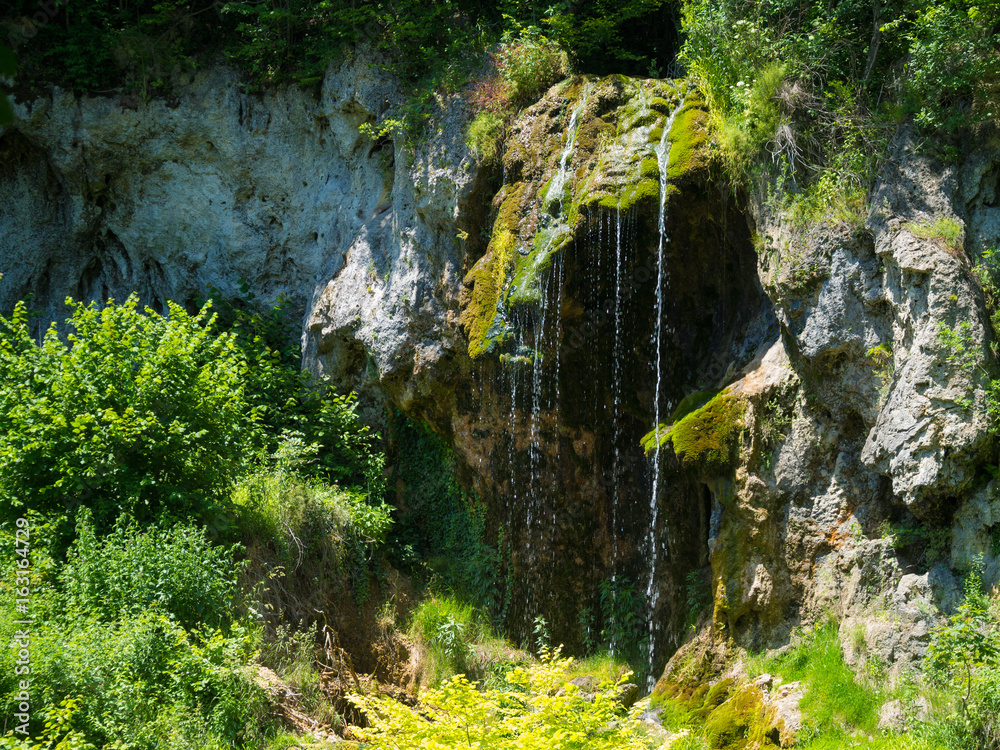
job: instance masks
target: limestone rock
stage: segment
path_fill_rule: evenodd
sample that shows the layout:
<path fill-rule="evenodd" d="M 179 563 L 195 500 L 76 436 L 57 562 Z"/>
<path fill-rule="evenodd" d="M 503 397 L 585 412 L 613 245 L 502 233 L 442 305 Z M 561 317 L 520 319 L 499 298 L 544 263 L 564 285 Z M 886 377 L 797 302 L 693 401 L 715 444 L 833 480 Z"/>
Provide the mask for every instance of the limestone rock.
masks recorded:
<path fill-rule="evenodd" d="M 214 287 L 229 299 L 248 291 L 266 305 L 284 296 L 303 323 L 303 345 L 307 366 L 342 390 L 369 385 L 407 409 L 420 402 L 444 409 L 447 402 L 429 396 L 451 377 L 452 357 L 466 348 L 456 322 L 464 253 L 460 214 L 478 175 L 464 139 L 465 107 L 459 96 L 446 101 L 436 125 L 438 133 L 414 152 L 406 150 L 401 136 L 373 141 L 358 129 L 377 122 L 389 106 L 403 101 L 399 83 L 365 53 L 328 71 L 318 97 L 290 86 L 258 96 L 240 93 L 238 72 L 220 67 L 204 69 L 177 90 L 176 101 L 153 100 L 128 108 L 121 98 L 76 96 L 61 90 L 18 107 L 18 120 L 0 131 L 0 273 L 0 310 L 28 294 L 44 322 L 66 318 L 65 297 L 100 300 L 138 292 L 143 302 L 160 309 L 167 298 L 192 307 Z"/>
<path fill-rule="evenodd" d="M 878 729 L 885 732 L 892 732 L 901 733 L 907 731 L 911 726 L 914 720 L 923 720 L 929 712 L 929 706 L 924 696 L 918 696 L 913 703 L 905 703 L 900 699 L 894 699 L 886 702 L 879 709 Z"/>
<path fill-rule="evenodd" d="M 993 527 L 1000 525 L 1000 499 L 994 482 L 968 499 L 956 512 L 952 527 L 951 554 L 951 566 L 959 570 L 968 570 L 979 557 L 989 566 L 994 557 Z M 994 581 L 986 581 L 987 586 L 992 585 Z"/>
<path fill-rule="evenodd" d="M 896 141 L 886 171 L 874 197 L 875 208 L 868 223 L 874 233 L 876 253 L 885 262 L 884 295 L 892 310 L 894 382 L 865 445 L 863 460 L 891 478 L 894 492 L 916 515 L 926 515 L 945 497 L 962 493 L 974 482 L 974 465 L 993 442 L 987 430 L 983 389 L 970 371 L 958 365 L 942 338 L 942 330 L 960 332 L 967 350 L 976 354 L 976 367 L 995 372 L 996 365 L 987 342 L 989 335 L 982 295 L 966 270 L 968 262 L 962 248 L 949 248 L 922 228 L 943 221 L 963 225 L 959 217 L 964 213 L 956 173 L 914 153 L 912 141 L 905 131 Z"/>
<path fill-rule="evenodd" d="M 790 747 L 795 745 L 797 736 L 803 725 L 800 703 L 805 694 L 800 682 L 792 682 L 777 687 L 769 698 L 768 702 L 774 712 L 774 719 L 779 731 L 779 740 L 781 747 Z"/>

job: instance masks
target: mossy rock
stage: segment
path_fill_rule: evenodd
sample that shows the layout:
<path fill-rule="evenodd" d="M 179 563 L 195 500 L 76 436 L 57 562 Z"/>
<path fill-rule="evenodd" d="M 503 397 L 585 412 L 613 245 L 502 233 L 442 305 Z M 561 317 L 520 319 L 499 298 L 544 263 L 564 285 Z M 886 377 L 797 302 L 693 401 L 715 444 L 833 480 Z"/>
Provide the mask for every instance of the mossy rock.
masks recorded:
<path fill-rule="evenodd" d="M 668 174 L 668 180 L 675 183 L 692 173 L 708 167 L 709 162 L 708 139 L 708 115 L 703 101 L 697 94 L 689 94 L 681 111 L 675 118 L 668 137 L 671 143 Z"/>
<path fill-rule="evenodd" d="M 671 423 L 675 423 L 689 414 L 701 408 L 722 392 L 722 389 L 709 390 L 699 391 L 689 394 L 682 399 L 672 413 L 670 419 Z"/>
<path fill-rule="evenodd" d="M 621 76 L 610 76 L 596 81 L 580 77 L 559 86 L 526 111 L 523 119 L 513 125 L 509 148 L 503 159 L 509 180 L 495 200 L 497 215 L 487 253 L 467 275 L 466 284 L 472 287 L 460 319 L 469 337 L 469 353 L 473 359 L 508 346 L 513 332 L 508 325 L 513 309 L 540 306 L 555 259 L 571 245 L 594 211 L 637 212 L 654 222 L 663 191 L 655 149 L 668 122 L 672 122 L 670 159 L 666 189 L 668 198 L 679 191 L 673 183 L 685 178 L 688 171 L 707 164 L 706 114 L 701 96 L 685 83 L 631 79 Z M 569 136 L 567 126 L 574 112 L 579 112 L 572 152 L 565 164 L 564 178 L 555 183 Z"/>
<path fill-rule="evenodd" d="M 735 685 L 735 680 L 727 678 L 718 681 L 710 686 L 704 686 L 708 689 L 696 693 L 687 703 L 688 709 L 691 713 L 692 717 L 700 721 L 705 721 L 710 714 L 727 700 Z"/>
<path fill-rule="evenodd" d="M 668 442 L 672 444 L 675 454 L 685 463 L 702 463 L 715 467 L 725 466 L 730 462 L 746 409 L 743 399 L 737 395 L 724 391 L 710 396 L 711 392 L 699 392 L 686 397 L 676 409 L 673 415 L 682 414 L 669 426 L 662 424 L 642 438 L 642 445 L 648 454 L 655 450 L 657 435 L 662 449 Z M 696 407 L 697 402 L 704 404 Z"/>
<path fill-rule="evenodd" d="M 460 322 L 465 326 L 469 339 L 469 354 L 474 359 L 485 353 L 494 351 L 508 339 L 509 332 L 503 312 L 501 297 L 513 268 L 519 242 L 519 232 L 518 219 L 525 193 L 525 184 L 506 186 L 495 199 L 500 205 L 487 251 L 466 276 L 464 284 L 472 287 L 471 300 L 463 311 Z"/>
<path fill-rule="evenodd" d="M 780 732 L 776 724 L 773 710 L 766 705 L 763 694 L 760 689 L 754 686 L 745 686 L 735 691 L 726 701 L 711 711 L 705 720 L 705 728 L 710 747 L 714 750 L 758 750 L 763 748 L 780 747 Z"/>

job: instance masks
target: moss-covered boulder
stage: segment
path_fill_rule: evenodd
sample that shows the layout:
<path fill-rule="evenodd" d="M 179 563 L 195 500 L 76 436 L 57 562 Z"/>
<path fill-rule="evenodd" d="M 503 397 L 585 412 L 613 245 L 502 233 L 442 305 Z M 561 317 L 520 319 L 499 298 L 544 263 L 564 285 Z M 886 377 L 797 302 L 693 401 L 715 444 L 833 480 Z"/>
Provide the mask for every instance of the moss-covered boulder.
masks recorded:
<path fill-rule="evenodd" d="M 702 391 L 691 394 L 691 400 L 685 398 L 674 412 L 674 421 L 670 424 L 662 424 L 642 438 L 642 444 L 647 453 L 653 452 L 658 444 L 661 449 L 669 443 L 682 462 L 701 464 L 707 468 L 722 468 L 729 464 L 737 447 L 738 439 L 746 406 L 741 396 L 727 391 L 719 392 L 713 396 L 712 392 Z M 699 402 L 703 403 L 696 408 L 692 405 Z"/>
<path fill-rule="evenodd" d="M 575 78 L 556 86 L 513 125 L 510 144 L 503 160 L 507 181 L 494 200 L 496 216 L 486 254 L 475 264 L 464 280 L 471 292 L 461 318 L 469 337 L 469 352 L 472 358 L 502 350 L 511 340 L 513 312 L 520 308 L 537 308 L 544 303 L 545 285 L 556 257 L 581 235 L 589 218 L 601 210 L 622 214 L 636 210 L 652 218 L 659 212 L 661 197 L 669 201 L 692 176 L 708 168 L 707 119 L 703 97 L 684 81 L 642 80 L 613 75 L 602 79 Z"/>

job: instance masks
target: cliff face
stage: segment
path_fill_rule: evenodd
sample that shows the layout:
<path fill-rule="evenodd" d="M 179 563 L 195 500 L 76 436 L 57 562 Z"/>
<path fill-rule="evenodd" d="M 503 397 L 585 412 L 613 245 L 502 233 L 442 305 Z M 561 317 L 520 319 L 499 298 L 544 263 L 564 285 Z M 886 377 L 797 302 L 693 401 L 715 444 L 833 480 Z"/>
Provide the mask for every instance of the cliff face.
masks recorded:
<path fill-rule="evenodd" d="M 134 289 L 155 309 L 168 298 L 192 306 L 213 286 L 229 299 L 251 293 L 267 304 L 284 295 L 303 318 L 303 345 L 310 367 L 350 388 L 373 376 L 405 406 L 420 387 L 407 379 L 424 377 L 457 348 L 457 296 L 463 269 L 459 209 L 473 191 L 474 169 L 464 145 L 460 106 L 449 109 L 440 135 L 415 153 L 396 159 L 400 144 L 387 137 L 375 143 L 359 131 L 361 124 L 373 124 L 400 95 L 395 81 L 364 59 L 330 71 L 317 98 L 291 87 L 259 97 L 240 94 L 238 74 L 222 68 L 204 71 L 178 90 L 175 99 L 136 104 L 126 98 L 77 98 L 62 90 L 18 108 L 19 120 L 0 135 L 0 265 L 0 307 L 8 311 L 16 300 L 29 294 L 43 324 L 64 318 L 64 298 L 122 299 Z M 326 288 L 330 279 L 340 279 L 339 292 Z"/>
<path fill-rule="evenodd" d="M 714 612 L 700 634 L 674 657 L 659 689 L 721 666 L 733 645 L 755 648 L 782 646 L 793 629 L 832 615 L 840 620 L 844 655 L 855 665 L 874 657 L 895 671 L 918 663 L 926 649 L 929 633 L 961 595 L 956 573 L 964 571 L 982 554 L 988 587 L 1000 579 L 996 543 L 999 504 L 984 463 L 996 449 L 985 415 L 985 381 L 997 368 L 989 345 L 992 335 L 973 263 L 998 243 L 995 200 L 998 145 L 987 140 L 958 167 L 916 153 L 912 133 L 898 133 L 862 226 L 791 227 L 761 204 L 750 209 L 762 241 L 757 263 L 761 280 L 781 325 L 781 338 L 770 355 L 730 388 L 750 400 L 742 443 L 725 473 L 700 472 L 719 506 L 719 530 L 712 553 Z M 943 220 L 962 232 L 954 245 L 927 228 Z M 775 441 L 776 414 L 786 433 Z"/>
<path fill-rule="evenodd" d="M 63 298 L 122 298 L 135 289 L 154 308 L 169 298 L 191 305 L 212 286 L 233 297 L 248 289 L 265 302 L 286 295 L 301 314 L 305 365 L 340 389 L 361 389 L 376 421 L 385 402 L 430 425 L 454 448 L 463 476 L 489 508 L 489 540 L 499 539 L 507 567 L 508 626 L 523 637 L 538 614 L 550 620 L 554 640 L 580 647 L 602 604 L 600 589 L 636 602 L 641 625 L 627 637 L 645 643 L 656 672 L 687 634 L 687 588 L 711 578 L 712 613 L 668 667 L 668 681 L 719 665 L 731 645 L 780 646 L 794 628 L 834 611 L 891 664 L 919 657 L 927 631 L 957 594 L 952 572 L 982 552 L 991 582 L 1000 576 L 992 542 L 1000 511 L 981 467 L 995 446 L 984 416 L 983 373 L 994 373 L 988 318 L 971 263 L 1000 240 L 1000 145 L 987 138 L 956 167 L 916 154 L 910 133 L 899 133 L 863 225 L 791 226 L 762 201 L 741 205 L 710 171 L 704 104 L 684 83 L 613 78 L 564 81 L 516 120 L 504 158 L 502 181 L 476 167 L 463 139 L 467 114 L 460 98 L 451 99 L 415 148 L 396 136 L 373 142 L 358 127 L 377 122 L 401 95 L 392 79 L 360 59 L 328 73 L 318 99 L 292 88 L 259 97 L 240 94 L 236 74 L 220 69 L 200 73 L 171 100 L 128 106 L 122 99 L 74 97 L 62 91 L 19 108 L 19 120 L 0 134 L 0 309 L 29 294 L 42 322 L 63 318 Z M 927 228 L 942 219 L 962 228 L 962 245 L 949 244 Z M 913 527 L 916 543 L 893 542 L 887 523 Z M 932 535 L 946 555 L 940 562 L 923 553 Z"/>

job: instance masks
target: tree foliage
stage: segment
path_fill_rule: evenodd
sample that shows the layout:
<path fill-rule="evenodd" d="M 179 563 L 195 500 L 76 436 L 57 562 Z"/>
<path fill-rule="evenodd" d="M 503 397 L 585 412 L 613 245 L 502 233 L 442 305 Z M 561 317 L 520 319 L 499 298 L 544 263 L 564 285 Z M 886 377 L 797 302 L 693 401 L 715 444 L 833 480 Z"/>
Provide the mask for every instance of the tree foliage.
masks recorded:
<path fill-rule="evenodd" d="M 624 71 L 639 74 L 667 67 L 676 49 L 675 24 L 667 0 L 641 0 L 539 3 L 534 0 L 340 0 L 281 0 L 198 2 L 194 0 L 74 0 L 71 6 L 54 0 L 42 11 L 37 0 L 12 0 L 5 13 L 13 42 L 23 46 L 27 79 L 38 82 L 51 81 L 89 92 L 120 87 L 147 96 L 168 92 L 173 78 L 223 53 L 246 71 L 250 88 L 287 81 L 308 85 L 319 83 L 329 62 L 340 60 L 359 41 L 381 50 L 391 68 L 406 80 L 440 77 L 449 66 L 465 66 L 467 72 L 478 66 L 482 51 L 521 26 L 538 27 L 569 52 L 582 69 L 594 72 Z"/>
<path fill-rule="evenodd" d="M 73 310 L 63 339 L 54 324 L 39 343 L 30 335 L 26 305 L 19 303 L 10 319 L 0 317 L 0 369 L 6 374 L 0 386 L 0 500 L 6 516 L 20 512 L 28 501 L 34 511 L 55 514 L 79 504 L 92 507 L 99 522 L 107 522 L 126 510 L 140 518 L 161 512 L 205 514 L 248 462 L 259 419 L 245 397 L 246 360 L 233 335 L 216 333 L 208 305 L 194 316 L 171 302 L 167 317 L 148 309 L 140 312 L 134 295 L 120 305 L 90 306 L 68 301 Z"/>
<path fill-rule="evenodd" d="M 711 106 L 718 151 L 730 179 L 744 187 L 763 174 L 775 182 L 784 203 L 774 207 L 806 221 L 842 220 L 859 226 L 866 211 L 865 201 L 896 125 L 911 118 L 926 132 L 949 130 L 997 117 L 996 88 L 1000 41 L 996 26 L 1000 6 L 993 2 L 908 0 L 892 4 L 851 0 L 830 4 L 790 0 L 683 0 L 684 41 L 681 58 L 705 92 Z"/>

